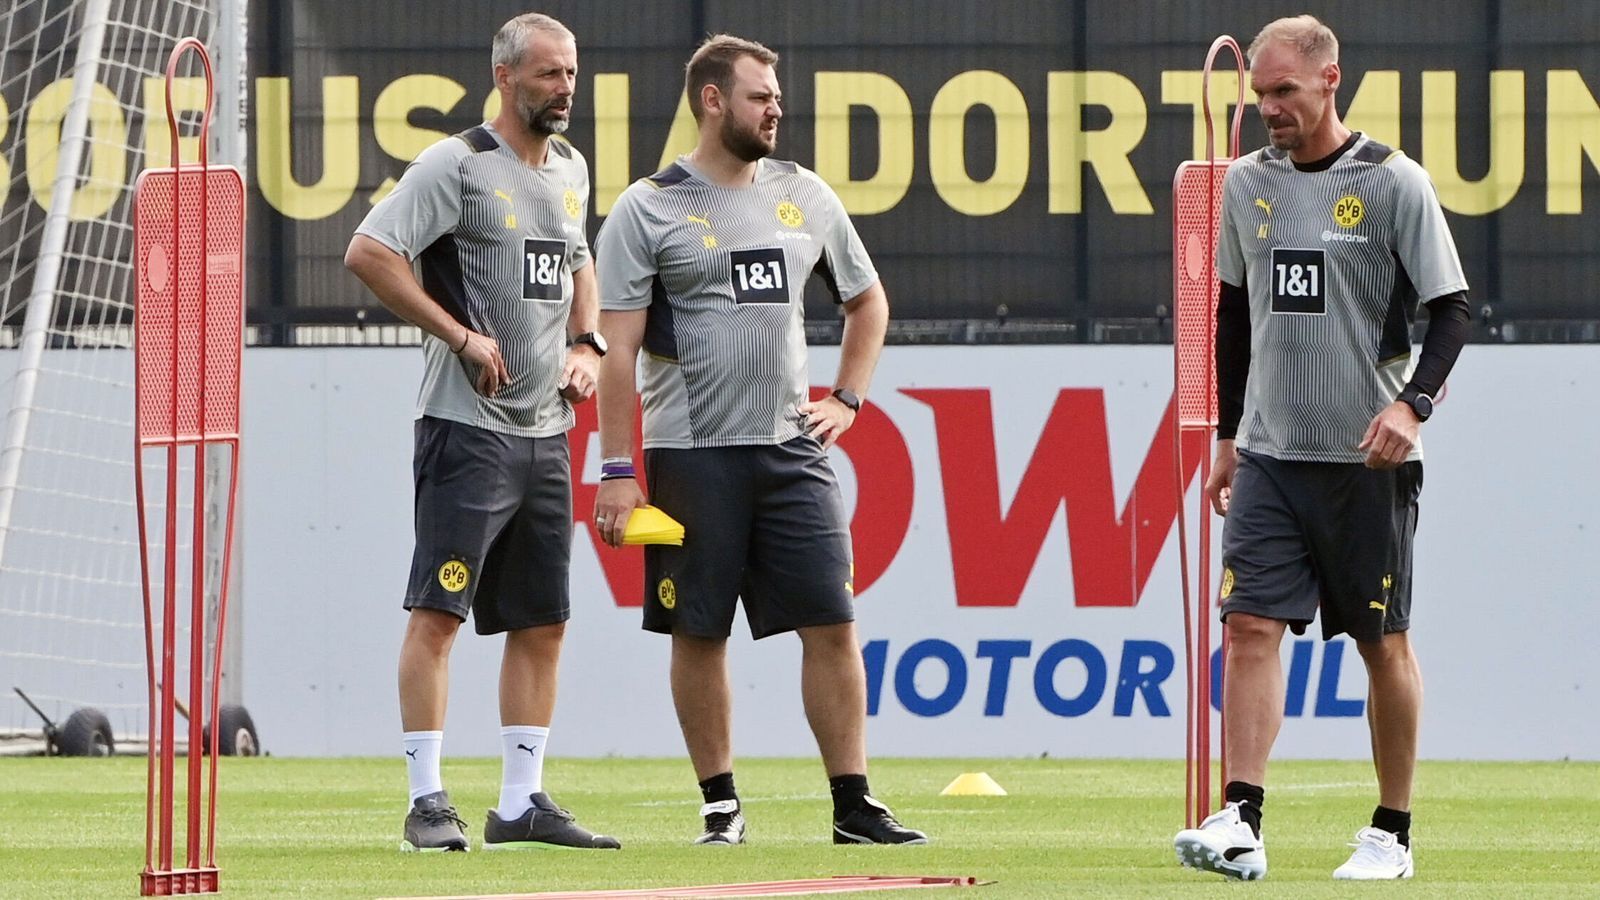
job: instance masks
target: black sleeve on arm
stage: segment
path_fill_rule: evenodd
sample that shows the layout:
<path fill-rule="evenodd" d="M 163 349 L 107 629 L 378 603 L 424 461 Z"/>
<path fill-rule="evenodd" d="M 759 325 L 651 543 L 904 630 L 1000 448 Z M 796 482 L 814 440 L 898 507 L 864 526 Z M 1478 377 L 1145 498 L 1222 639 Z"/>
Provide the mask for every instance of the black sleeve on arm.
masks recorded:
<path fill-rule="evenodd" d="M 1432 299 L 1426 303 L 1431 318 L 1424 337 L 1417 366 L 1403 393 L 1415 391 L 1425 394 L 1431 398 L 1437 396 L 1470 334 L 1470 310 L 1464 291 L 1458 291 Z M 1220 342 L 1220 317 L 1219 313 L 1219 346 Z"/>
<path fill-rule="evenodd" d="M 1249 295 L 1246 287 L 1221 282 L 1217 304 L 1215 350 L 1218 418 L 1217 439 L 1230 440 L 1235 438 L 1242 415 L 1251 354 Z"/>

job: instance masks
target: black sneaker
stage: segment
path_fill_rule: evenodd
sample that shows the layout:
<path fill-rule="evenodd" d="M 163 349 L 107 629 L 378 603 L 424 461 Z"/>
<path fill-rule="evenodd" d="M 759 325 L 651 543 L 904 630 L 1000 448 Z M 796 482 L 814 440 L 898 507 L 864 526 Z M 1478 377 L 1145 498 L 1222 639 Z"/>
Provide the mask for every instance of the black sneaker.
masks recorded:
<path fill-rule="evenodd" d="M 563 849 L 620 849 L 621 843 L 614 837 L 594 834 L 575 823 L 573 814 L 557 806 L 545 792 L 538 792 L 530 795 L 533 806 L 521 816 L 511 821 L 502 820 L 493 808 L 488 811 L 483 844 L 485 850 Z"/>
<path fill-rule="evenodd" d="M 925 833 L 902 826 L 885 805 L 870 796 L 865 796 L 863 805 L 833 823 L 833 843 L 838 844 L 926 844 L 928 839 Z"/>
<path fill-rule="evenodd" d="M 695 845 L 729 846 L 743 844 L 746 836 L 746 824 L 739 801 L 734 799 L 705 803 L 699 811 L 705 822 L 704 832 L 693 841 Z"/>
<path fill-rule="evenodd" d="M 468 843 L 464 830 L 465 824 L 458 815 L 444 790 L 417 797 L 405 820 L 404 837 L 399 849 L 406 852 L 421 852 L 468 851 Z"/>

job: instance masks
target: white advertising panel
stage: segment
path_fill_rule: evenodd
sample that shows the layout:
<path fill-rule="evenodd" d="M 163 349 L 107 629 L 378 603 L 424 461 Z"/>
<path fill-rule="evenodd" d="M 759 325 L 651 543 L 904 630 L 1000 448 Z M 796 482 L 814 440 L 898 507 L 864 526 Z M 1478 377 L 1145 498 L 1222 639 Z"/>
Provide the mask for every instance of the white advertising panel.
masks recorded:
<path fill-rule="evenodd" d="M 853 517 L 859 630 L 869 675 L 869 749 L 880 756 L 1182 756 L 1185 688 L 1170 428 L 1171 360 L 1169 347 L 892 347 L 885 351 L 866 410 L 833 454 Z M 1492 347 L 1469 346 L 1425 434 L 1428 454 L 1417 547 L 1413 631 L 1427 686 L 1421 750 L 1425 758 L 1509 759 L 1600 758 L 1600 718 L 1592 714 L 1600 667 L 1589 647 L 1600 630 L 1593 573 L 1600 554 L 1600 481 L 1594 474 L 1600 346 Z M 279 754 L 388 754 L 399 742 L 394 660 L 405 618 L 400 608 L 411 551 L 411 418 L 421 354 L 417 349 L 252 350 L 247 356 L 244 498 L 244 693 L 268 749 Z M 667 686 L 668 639 L 640 631 L 642 551 L 603 548 L 588 526 L 599 465 L 592 403 L 572 434 L 576 500 L 572 604 L 552 753 L 571 755 L 680 755 L 682 745 Z M 1283 646 L 1289 688 L 1280 757 L 1363 758 L 1368 754 L 1363 665 L 1351 641 L 1322 642 L 1316 626 Z M 806 755 L 815 751 L 800 705 L 798 640 L 784 635 L 753 643 L 739 622 L 731 644 L 737 751 L 743 755 Z M 455 645 L 446 753 L 484 755 L 498 753 L 495 689 L 501 640 L 473 635 L 468 624 Z M 830 385 L 837 351 L 813 351 L 813 384 Z M 1188 513 L 1200 514 L 1191 470 Z"/>

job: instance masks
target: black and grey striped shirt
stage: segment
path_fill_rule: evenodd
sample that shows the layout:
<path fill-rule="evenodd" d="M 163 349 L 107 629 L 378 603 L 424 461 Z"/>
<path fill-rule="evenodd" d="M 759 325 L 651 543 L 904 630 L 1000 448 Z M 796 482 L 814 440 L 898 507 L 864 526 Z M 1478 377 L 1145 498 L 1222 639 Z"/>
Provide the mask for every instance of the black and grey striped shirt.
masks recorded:
<path fill-rule="evenodd" d="M 1454 243 L 1429 176 L 1411 158 L 1359 134 L 1327 165 L 1297 167 L 1284 152 L 1267 147 L 1235 161 L 1226 174 L 1217 266 L 1221 281 L 1249 287 L 1252 355 L 1237 446 L 1280 459 L 1360 463 L 1367 455 L 1357 447 L 1374 415 L 1396 399 L 1415 366 L 1409 331 L 1419 303 L 1467 288 Z M 1422 458 L 1420 442 L 1410 458 Z"/>
<path fill-rule="evenodd" d="M 524 437 L 545 437 L 563 433 L 574 425 L 574 414 L 557 389 L 566 355 L 566 326 L 573 293 L 572 272 L 591 263 L 585 228 L 590 179 L 584 157 L 559 136 L 550 138 L 546 162 L 537 168 L 526 166 L 487 123 L 427 147 L 407 168 L 394 189 L 372 209 L 357 230 L 418 264 L 423 288 L 458 321 L 497 340 L 512 380 L 492 398 L 479 395 L 472 386 L 477 372 L 437 338 L 424 341 L 426 367 L 418 398 L 418 413 Z"/>
<path fill-rule="evenodd" d="M 683 159 L 626 189 L 603 224 L 596 242 L 602 310 L 648 310 L 641 365 L 644 447 L 687 448 L 783 443 L 803 432 L 797 408 L 807 397 L 809 384 L 803 324 L 803 288 L 813 270 L 822 276 L 839 302 L 855 298 L 878 281 L 877 274 L 839 198 L 816 174 L 792 162 L 761 159 L 753 184 L 742 189 L 717 186 Z"/>

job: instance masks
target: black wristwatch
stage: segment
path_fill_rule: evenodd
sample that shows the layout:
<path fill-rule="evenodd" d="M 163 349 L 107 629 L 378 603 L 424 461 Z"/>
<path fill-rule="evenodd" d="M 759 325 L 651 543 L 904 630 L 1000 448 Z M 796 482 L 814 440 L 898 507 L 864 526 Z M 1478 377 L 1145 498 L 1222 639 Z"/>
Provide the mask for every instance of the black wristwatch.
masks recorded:
<path fill-rule="evenodd" d="M 587 332 L 575 336 L 572 340 L 573 345 L 585 344 L 593 348 L 598 355 L 602 357 L 607 353 L 607 345 L 602 335 L 597 332 Z"/>
<path fill-rule="evenodd" d="M 861 408 L 861 398 L 854 392 L 844 388 L 837 388 L 830 395 L 849 408 L 854 412 L 859 413 Z"/>
<path fill-rule="evenodd" d="M 1414 388 L 1408 388 L 1403 390 L 1397 399 L 1409 405 L 1420 422 L 1426 422 L 1434 412 L 1434 403 L 1431 397 Z"/>

